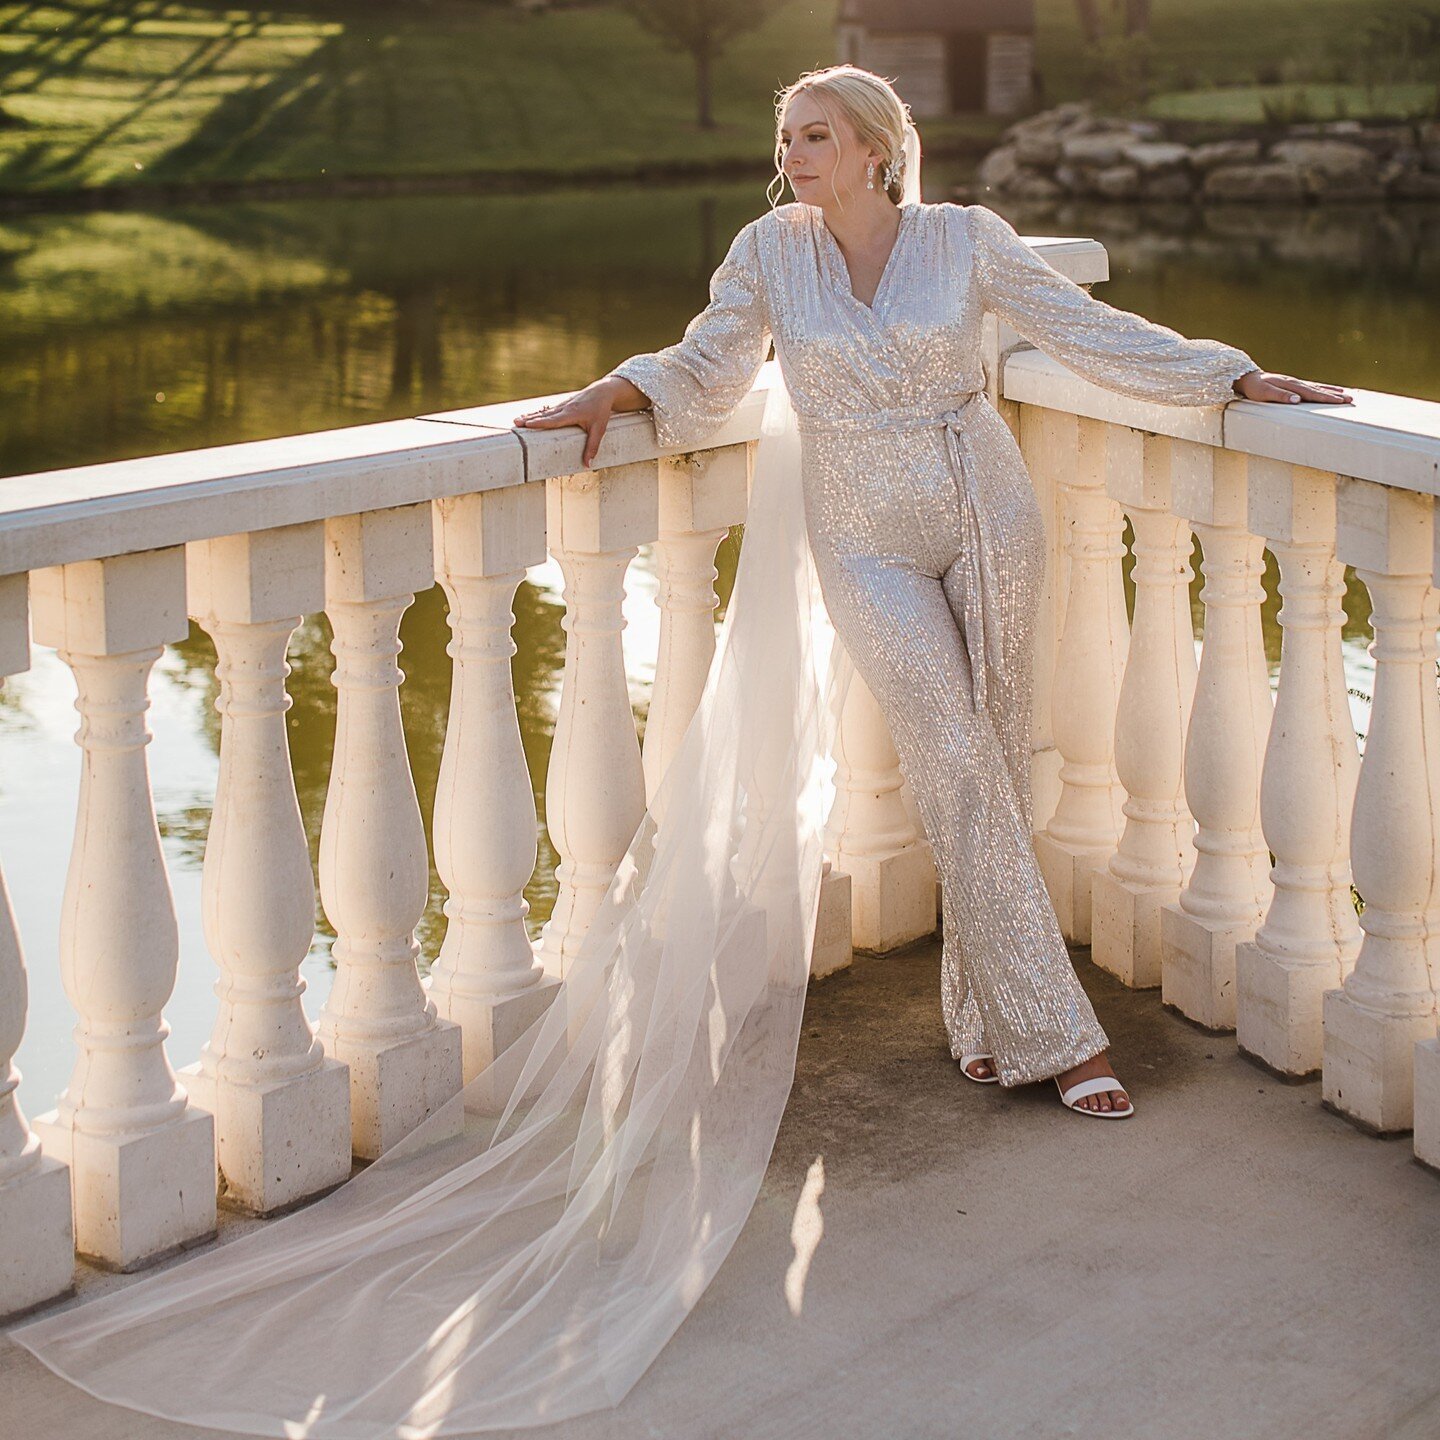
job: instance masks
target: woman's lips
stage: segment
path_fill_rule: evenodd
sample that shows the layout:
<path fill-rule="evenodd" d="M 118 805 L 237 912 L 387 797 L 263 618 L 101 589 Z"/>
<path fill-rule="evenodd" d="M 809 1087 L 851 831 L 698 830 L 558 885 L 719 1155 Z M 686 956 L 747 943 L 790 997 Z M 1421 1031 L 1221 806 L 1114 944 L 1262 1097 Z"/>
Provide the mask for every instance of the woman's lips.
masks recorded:
<path fill-rule="evenodd" d="M 801 183 L 808 182 L 817 178 L 813 176 L 799 175 L 792 174 L 791 177 L 793 183 Z"/>

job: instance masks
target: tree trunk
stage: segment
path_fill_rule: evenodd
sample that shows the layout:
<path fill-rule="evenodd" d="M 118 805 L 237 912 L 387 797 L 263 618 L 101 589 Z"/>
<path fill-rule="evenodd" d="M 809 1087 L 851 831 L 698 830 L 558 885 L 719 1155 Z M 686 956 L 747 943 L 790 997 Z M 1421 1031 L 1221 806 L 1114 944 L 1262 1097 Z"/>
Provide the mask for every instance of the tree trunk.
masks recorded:
<path fill-rule="evenodd" d="M 1082 33 L 1086 44 L 1095 44 L 1102 38 L 1103 24 L 1099 9 L 1098 0 L 1075 0 Z"/>
<path fill-rule="evenodd" d="M 694 55 L 696 71 L 697 97 L 697 118 L 700 129 L 713 129 L 715 124 L 712 112 L 712 57 L 708 46 L 695 50 Z"/>
<path fill-rule="evenodd" d="M 1148 35 L 1150 29 L 1152 0 L 1125 0 L 1125 35 Z"/>

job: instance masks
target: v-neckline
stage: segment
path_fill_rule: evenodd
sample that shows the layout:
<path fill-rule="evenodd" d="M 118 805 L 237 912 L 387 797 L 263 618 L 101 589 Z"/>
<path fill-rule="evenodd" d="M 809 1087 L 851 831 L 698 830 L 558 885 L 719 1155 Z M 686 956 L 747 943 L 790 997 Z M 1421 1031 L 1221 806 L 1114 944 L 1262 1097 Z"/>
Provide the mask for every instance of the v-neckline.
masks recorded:
<path fill-rule="evenodd" d="M 863 301 L 855 293 L 844 254 L 825 221 L 819 207 L 815 207 L 816 213 L 815 222 L 824 235 L 824 244 L 828 246 L 832 265 L 832 282 L 851 303 L 873 317 L 895 267 L 896 259 L 916 206 L 913 202 L 902 202 L 899 206 L 899 226 L 870 303 Z"/>

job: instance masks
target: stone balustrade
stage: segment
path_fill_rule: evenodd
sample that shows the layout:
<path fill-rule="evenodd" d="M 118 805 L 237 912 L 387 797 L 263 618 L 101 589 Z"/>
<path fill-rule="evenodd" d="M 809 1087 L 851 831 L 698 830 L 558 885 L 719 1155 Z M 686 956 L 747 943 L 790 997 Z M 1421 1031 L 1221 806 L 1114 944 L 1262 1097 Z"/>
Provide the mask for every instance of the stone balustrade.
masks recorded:
<path fill-rule="evenodd" d="M 1242 1053 L 1285 1080 L 1320 1079 L 1324 1104 L 1374 1134 L 1414 1133 L 1417 1157 L 1440 1168 L 1440 1045 L 1436 1038 L 1440 953 L 1440 706 L 1436 683 L 1436 629 L 1440 614 L 1440 542 L 1433 497 L 1440 488 L 1440 404 L 1359 390 L 1353 407 L 1159 407 L 1096 388 L 1038 352 L 1011 349 L 1004 364 L 1004 404 L 1018 409 L 1018 432 L 1057 537 L 1051 553 L 1056 584 L 1068 570 L 1069 605 L 1054 653 L 1036 659 L 1052 671 L 1052 728 L 1061 792 L 1036 841 L 1067 937 L 1092 944 L 1095 961 L 1135 987 L 1159 987 L 1163 1004 L 1213 1032 L 1235 1032 Z M 1363 761 L 1359 758 L 1342 666 L 1339 609 L 1348 564 L 1371 595 L 1375 691 Z M 1279 562 L 1282 652 L 1274 706 L 1266 680 L 1260 617 L 1264 549 Z M 1198 676 L 1185 584 L 1193 534 L 1202 549 L 1204 625 Z M 1135 603 L 1128 621 L 1121 593 L 1120 509 L 1132 521 Z"/>
<path fill-rule="evenodd" d="M 660 453 L 648 416 L 615 417 L 591 471 L 580 468 L 578 431 L 514 431 L 509 421 L 535 399 L 297 437 L 9 479 L 0 493 L 0 675 L 25 670 L 31 641 L 56 648 L 75 675 L 82 777 L 76 838 L 58 931 L 61 974 L 77 1016 L 74 1076 L 57 1101 L 25 1094 L 14 1064 L 27 1006 L 24 950 L 0 882 L 0 1315 L 38 1306 L 71 1286 L 75 1256 L 130 1270 L 212 1234 L 219 1204 L 267 1216 L 324 1193 L 435 1110 L 548 1007 L 696 705 L 713 651 L 717 544 L 743 517 L 771 367 L 701 451 Z M 1414 1132 L 1417 1156 L 1440 1168 L 1440 1060 L 1435 994 L 1440 872 L 1440 715 L 1434 678 L 1440 406 L 1364 392 L 1353 410 L 1149 406 L 1090 386 L 988 320 L 986 378 L 1028 461 L 1053 540 L 1038 633 L 1035 728 L 1036 847 L 1066 934 L 1110 970 L 1290 1079 L 1321 1077 L 1325 1102 L 1367 1129 Z M 812 973 L 929 935 L 938 920 L 934 864 L 878 705 L 857 680 L 842 721 Z M 220 770 L 203 871 L 203 932 L 217 973 L 215 1029 L 199 1057 L 170 1057 L 164 1015 L 178 966 L 176 922 L 146 765 L 148 674 L 193 618 L 216 642 Z M 544 796 L 559 899 L 536 941 L 524 925 L 538 832 L 510 674 L 514 597 L 527 569 L 552 555 L 564 574 L 566 665 Z M 285 737 L 287 645 L 302 617 L 325 610 L 334 633 L 337 730 L 321 835 L 318 895 L 336 935 L 334 988 L 317 1016 L 306 1015 L 300 966 L 313 940 L 315 889 Z M 437 955 L 422 956 L 415 929 L 426 899 L 425 832 L 403 737 L 399 622 L 417 592 L 438 581 L 448 597 L 453 685 L 432 829 L 448 924 Z M 655 682 L 643 748 L 631 712 L 621 644 L 627 567 L 641 546 L 653 546 L 661 616 Z M 1362 576 L 1375 604 L 1377 690 L 1363 765 L 1349 719 L 1338 639 L 1344 565 Z M 1273 712 L 1258 621 L 1265 548 L 1279 561 L 1283 654 Z M 1045 253 L 1081 283 L 1105 278 L 1105 252 L 1091 241 L 1054 241 Z M 1193 535 L 1203 551 L 1204 642 L 1197 662 L 1188 599 Z M 1133 622 L 1122 585 L 1127 518 L 1135 550 Z"/>

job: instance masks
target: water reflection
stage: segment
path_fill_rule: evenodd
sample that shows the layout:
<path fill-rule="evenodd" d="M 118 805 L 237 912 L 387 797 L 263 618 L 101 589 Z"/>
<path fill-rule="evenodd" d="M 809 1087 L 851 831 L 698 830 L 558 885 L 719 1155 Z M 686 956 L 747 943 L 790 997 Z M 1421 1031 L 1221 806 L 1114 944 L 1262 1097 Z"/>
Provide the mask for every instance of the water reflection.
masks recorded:
<path fill-rule="evenodd" d="M 371 421 L 577 386 L 632 352 L 670 342 L 704 301 L 706 281 L 739 225 L 762 209 L 761 183 L 734 186 L 494 197 L 431 197 L 213 206 L 145 214 L 30 217 L 0 222 L 0 381 L 6 394 L 0 473 L 10 474 Z M 1042 212 L 1006 207 L 1027 233 L 1094 234 L 1111 248 L 1109 299 L 1196 335 L 1216 335 L 1243 346 L 1269 368 L 1439 399 L 1434 209 L 1299 216 L 1131 212 L 1110 205 Z M 0 689 L 0 848 L 30 960 L 33 1010 L 20 1061 L 29 1111 L 43 1110 L 68 1077 L 72 1015 L 58 981 L 56 923 L 79 782 L 71 677 L 51 652 L 37 652 L 34 669 Z M 214 659 L 210 640 L 197 628 L 156 667 L 150 760 L 181 928 L 182 959 L 169 1017 L 176 1063 L 194 1058 L 214 1015 L 213 974 L 199 926 L 199 872 L 217 770 Z M 558 567 L 534 566 L 516 595 L 514 682 L 541 827 L 539 864 L 527 892 L 532 934 L 550 913 L 554 860 L 544 833 L 544 784 L 564 654 Z M 402 625 L 405 728 L 428 832 L 451 684 L 444 594 L 437 588 L 420 595 Z M 316 854 L 335 723 L 328 624 L 311 616 L 291 644 L 291 748 L 312 854 Z M 636 720 L 643 732 L 656 646 L 655 573 L 646 549 L 631 567 L 624 639 Z M 1355 690 L 1369 693 L 1368 599 L 1353 577 L 1346 600 L 1347 667 Z M 329 988 L 329 933 L 323 921 L 305 971 L 312 1014 Z M 435 877 L 420 933 L 426 957 L 440 949 L 443 891 Z M 1267 570 L 1266 632 L 1272 671 L 1279 657 L 1274 561 Z M 720 551 L 722 615 L 738 553 L 738 529 Z"/>

